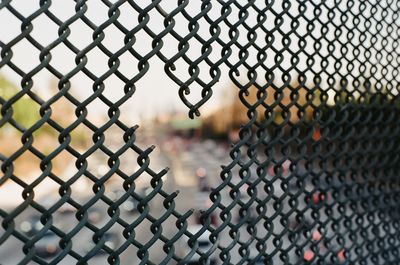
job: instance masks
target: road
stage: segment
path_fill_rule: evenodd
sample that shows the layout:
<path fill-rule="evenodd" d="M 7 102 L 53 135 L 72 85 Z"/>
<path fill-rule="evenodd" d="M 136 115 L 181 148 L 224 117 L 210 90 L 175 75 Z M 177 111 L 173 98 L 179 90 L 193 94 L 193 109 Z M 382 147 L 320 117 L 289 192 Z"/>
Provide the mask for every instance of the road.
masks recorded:
<path fill-rule="evenodd" d="M 164 182 L 163 189 L 169 193 L 179 190 L 179 196 L 176 200 L 176 209 L 180 212 L 184 212 L 192 208 L 196 209 L 199 204 L 205 204 L 208 196 L 203 196 L 201 202 L 193 194 L 198 194 L 198 179 L 194 171 L 201 166 L 209 170 L 207 177 L 210 186 L 217 185 L 218 179 L 219 161 L 211 158 L 206 150 L 215 149 L 215 143 L 210 141 L 205 145 L 197 143 L 192 146 L 193 154 L 190 150 L 182 151 L 181 147 L 182 143 L 180 138 L 175 138 L 169 142 L 159 143 L 160 148 L 150 155 L 151 162 L 150 167 L 155 171 L 159 171 L 167 166 L 171 168 L 167 175 L 163 177 Z M 0 264 L 17 264 L 22 261 L 24 255 L 22 251 L 23 243 L 11 237 L 0 247 Z M 86 249 L 90 249 L 93 232 L 84 227 L 72 240 L 73 244 L 73 249 L 81 255 L 85 254 Z M 53 224 L 65 232 L 71 231 L 78 223 L 73 214 L 61 214 L 57 212 L 53 217 Z M 90 170 L 100 176 L 105 174 L 108 170 L 105 156 L 95 153 L 88 161 Z M 45 207 L 50 207 L 58 198 L 56 187 L 39 190 L 42 196 L 34 198 Z M 21 231 L 24 224 L 33 217 L 40 216 L 38 212 L 31 207 L 29 207 L 15 219 L 15 228 Z M 152 236 L 149 222 L 144 222 L 135 229 L 135 239 L 142 243 L 147 242 Z M 139 264 L 140 261 L 137 256 L 137 250 L 133 245 L 121 254 L 121 264 Z M 81 182 L 79 187 L 72 187 L 73 193 L 79 188 L 79 196 L 73 197 L 81 202 L 89 201 L 91 192 L 90 183 Z M 166 211 L 162 203 L 164 198 L 158 195 L 149 203 L 150 213 L 154 216 L 159 216 Z M 159 250 L 163 244 L 159 239 L 149 250 L 149 255 L 155 264 L 164 258 L 166 254 Z M 105 203 L 97 203 L 92 207 L 97 209 L 100 220 L 96 221 L 95 225 L 101 228 L 109 219 L 106 213 L 107 208 Z M 176 233 L 175 224 L 176 219 L 168 218 L 163 224 L 164 236 L 171 237 Z M 106 255 L 98 255 L 88 263 L 98 265 L 107 264 Z M 122 186 L 122 181 L 114 180 L 107 183 L 106 190 L 114 190 Z M 114 225 L 109 231 L 119 235 L 119 245 L 123 242 L 122 229 L 119 225 Z M 138 213 L 128 214 L 122 211 L 122 218 L 129 223 L 136 220 Z M 147 186 L 150 179 L 143 176 L 137 184 L 137 188 Z M 127 172 L 131 170 L 125 165 L 131 165 L 137 161 L 128 161 L 124 158 L 121 169 Z M 58 264 L 74 264 L 75 260 L 68 256 Z M 67 166 L 66 177 L 74 175 L 74 167 Z M 123 143 L 115 141 L 111 143 L 111 148 L 115 149 Z M 0 236 L 5 232 L 0 227 Z M 36 220 L 38 227 L 41 224 Z M 34 261 L 27 264 L 36 264 Z"/>
<path fill-rule="evenodd" d="M 209 164 L 212 168 L 210 172 L 217 172 L 218 166 L 215 160 L 210 159 L 209 155 L 201 144 L 188 147 L 187 148 L 193 151 L 198 150 L 195 152 L 189 152 L 189 150 L 182 150 L 183 143 L 180 138 L 176 138 L 164 143 L 160 143 L 161 150 L 157 157 L 157 164 L 169 165 L 171 167 L 166 180 L 164 183 L 164 190 L 170 193 L 174 191 L 179 190 L 178 196 L 175 200 L 177 211 L 184 213 L 192 208 L 196 209 L 207 203 L 208 198 L 203 196 L 200 201 L 198 196 L 193 196 L 199 193 L 198 182 L 198 178 L 195 173 L 198 168 L 202 167 L 206 168 Z M 149 256 L 151 261 L 156 264 L 162 261 L 167 255 L 161 250 L 164 243 L 160 239 L 149 250 Z M 163 235 L 168 238 L 172 238 L 176 232 L 175 218 L 168 218 L 163 224 Z M 166 211 L 162 204 L 163 198 L 160 196 L 150 202 L 151 213 L 159 216 Z M 140 259 L 136 256 L 134 252 L 129 251 L 125 251 L 121 257 L 121 264 L 140 264 Z M 137 231 L 136 239 L 140 242 L 145 242 L 152 233 L 148 226 L 143 229 Z M 210 185 L 215 185 L 219 179 L 213 174 L 208 174 L 207 179 Z M 190 219 L 188 224 L 193 224 L 196 220 Z M 208 157 L 206 160 L 199 156 Z"/>
<path fill-rule="evenodd" d="M 169 194 L 179 189 L 180 192 L 175 200 L 177 210 L 182 214 L 192 208 L 196 210 L 207 208 L 209 203 L 207 194 L 200 191 L 202 179 L 210 187 L 217 187 L 221 182 L 219 175 L 221 165 L 229 164 L 228 149 L 225 145 L 208 140 L 204 141 L 198 140 L 186 141 L 179 137 L 156 141 L 157 147 L 150 156 L 150 167 L 156 172 L 170 166 L 170 170 L 163 178 L 164 182 L 163 189 Z M 272 175 L 268 175 L 267 179 L 274 180 L 269 183 L 261 183 L 257 188 L 257 198 L 262 200 L 273 194 L 266 206 L 265 218 L 256 225 L 256 237 L 261 238 L 266 237 L 265 244 L 267 253 L 276 249 L 274 239 L 280 237 L 280 233 L 286 229 L 283 221 L 291 221 L 284 215 L 292 209 L 289 202 L 289 197 L 281 198 L 285 192 L 280 179 L 274 179 Z M 22 248 L 23 244 L 14 239 L 6 241 L 0 249 L 0 263 L 9 265 L 18 264 L 23 258 Z M 83 256 L 91 247 L 91 239 L 94 233 L 85 227 L 73 239 L 73 249 Z M 105 156 L 94 154 L 89 161 L 90 170 L 100 176 L 104 175 L 108 170 Z M 78 223 L 73 214 L 63 215 L 58 213 L 54 215 L 54 224 L 65 231 L 69 231 Z M 135 228 L 135 239 L 143 244 L 149 241 L 153 235 L 150 229 L 151 222 L 144 221 Z M 160 263 L 167 255 L 162 249 L 164 243 L 158 239 L 148 250 L 149 259 L 156 264 Z M 140 260 L 137 255 L 138 248 L 130 246 L 120 255 L 121 265 L 133 265 L 140 264 Z M 106 203 L 96 203 L 94 208 L 98 209 L 91 214 L 97 218 L 93 221 L 97 227 L 103 226 L 109 220 Z M 167 211 L 163 205 L 163 196 L 156 195 L 149 203 L 150 213 L 157 218 Z M 170 217 L 162 224 L 164 237 L 170 238 L 176 233 L 175 218 Z M 126 172 L 133 172 L 137 169 L 135 156 L 127 156 L 122 158 L 121 169 Z M 111 196 L 110 191 L 121 189 L 123 183 L 119 177 L 113 175 L 113 179 L 106 183 L 106 194 Z M 91 198 L 91 185 L 81 183 L 77 199 L 83 202 Z M 117 237 L 114 248 L 119 247 L 123 242 L 122 227 L 117 224 L 108 230 Z M 16 221 L 16 228 L 20 229 L 22 222 L 34 214 L 34 210 L 30 208 L 22 213 Z M 219 241 L 222 246 L 227 246 L 233 241 L 226 228 L 220 235 Z M 106 260 L 107 255 L 98 255 L 89 261 L 89 264 L 97 265 L 108 264 Z M 241 243 L 249 240 L 252 236 L 246 230 L 247 226 L 243 225 L 239 230 Z M 137 219 L 139 215 L 122 211 L 122 217 L 126 222 L 131 223 Z M 236 245 L 230 252 L 232 264 L 240 260 L 239 249 Z M 233 201 L 229 194 L 229 189 L 225 189 L 221 194 L 223 204 L 228 205 Z M 239 207 L 235 206 L 231 211 L 233 224 L 240 222 Z M 137 189 L 148 186 L 150 179 L 143 174 L 137 183 Z M 247 185 L 241 187 L 241 200 L 247 202 L 251 197 L 246 193 Z M 53 202 L 54 190 L 48 197 L 44 196 L 42 202 L 50 207 Z M 238 183 L 240 179 L 237 167 L 232 170 L 232 183 Z M 284 249 L 291 244 L 287 237 L 282 237 L 280 249 Z M 72 257 L 66 257 L 60 264 L 73 264 L 77 262 Z M 250 256 L 255 256 L 257 253 L 254 241 L 250 246 Z M 122 144 L 114 139 L 110 144 L 112 148 L 117 149 Z M 298 199 L 300 203 L 296 208 L 301 209 L 307 206 Z M 188 225 L 194 225 L 195 219 L 191 218 Z M 265 226 L 268 217 L 272 218 L 267 227 Z M 278 209 L 281 214 L 274 218 Z M 144 140 L 142 144 L 148 147 L 148 143 Z M 256 176 L 254 167 L 251 175 Z M 0 227 L 0 235 L 5 232 Z M 278 253 L 275 260 L 279 261 Z M 264 190 L 269 185 L 269 191 Z M 255 214 L 254 206 L 251 211 Z M 292 258 L 291 262 L 298 261 Z M 33 261 L 28 264 L 37 264 Z M 314 188 L 309 186 L 309 190 Z"/>

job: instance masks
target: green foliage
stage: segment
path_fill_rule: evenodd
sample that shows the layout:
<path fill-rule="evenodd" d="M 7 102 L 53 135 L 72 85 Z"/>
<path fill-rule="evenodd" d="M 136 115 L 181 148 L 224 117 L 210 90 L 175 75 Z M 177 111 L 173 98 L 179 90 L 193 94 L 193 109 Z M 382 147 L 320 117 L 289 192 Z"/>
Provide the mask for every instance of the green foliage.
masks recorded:
<path fill-rule="evenodd" d="M 25 95 L 22 97 L 12 105 L 13 114 L 12 117 L 18 124 L 26 128 L 30 127 L 41 118 L 39 112 L 40 106 L 35 102 L 29 97 L 30 96 Z M 21 90 L 18 88 L 3 76 L 0 75 L 0 97 L 6 101 L 12 98 L 16 94 Z M 1 102 L 0 105 L 4 105 Z M 1 119 L 2 117 L 1 113 L 0 115 Z"/>

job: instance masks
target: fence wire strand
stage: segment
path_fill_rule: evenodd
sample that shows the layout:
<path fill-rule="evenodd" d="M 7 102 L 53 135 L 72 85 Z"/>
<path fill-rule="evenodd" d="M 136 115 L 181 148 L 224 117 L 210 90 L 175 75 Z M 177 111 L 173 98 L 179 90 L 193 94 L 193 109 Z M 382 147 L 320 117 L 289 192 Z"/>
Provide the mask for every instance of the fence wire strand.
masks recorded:
<path fill-rule="evenodd" d="M 93 20 L 89 0 L 74 0 L 74 14 L 62 17 L 52 9 L 56 1 L 42 0 L 29 13 L 16 7 L 15 1 L 3 0 L 0 4 L 0 14 L 10 14 L 21 29 L 9 40 L 0 39 L 1 55 L 0 67 L 18 76 L 20 90 L 9 97 L 0 92 L 1 115 L 0 129 L 14 128 L 21 136 L 21 141 L 11 154 L 0 152 L 1 166 L 0 191 L 8 181 L 20 186 L 23 202 L 13 209 L 0 209 L 1 222 L 0 249 L 11 239 L 20 242 L 23 255 L 18 264 L 56 264 L 67 259 L 72 264 L 88 264 L 99 253 L 105 254 L 109 264 L 121 264 L 121 256 L 134 247 L 141 264 L 187 264 L 196 256 L 199 264 L 207 264 L 215 256 L 218 264 L 398 264 L 400 260 L 399 220 L 400 118 L 399 104 L 400 2 L 395 0 L 367 1 L 342 0 L 328 1 L 323 0 L 243 1 L 223 0 L 194 2 L 187 0 L 170 1 L 97 0 L 108 16 L 100 22 Z M 121 120 L 122 107 L 135 96 L 140 81 L 149 74 L 155 60 L 161 61 L 165 74 L 177 85 L 176 94 L 187 107 L 189 118 L 196 118 L 205 107 L 219 81 L 226 75 L 237 88 L 237 96 L 246 109 L 246 122 L 241 124 L 238 141 L 233 144 L 229 153 L 230 162 L 222 166 L 219 184 L 210 191 L 211 206 L 201 213 L 202 228 L 193 234 L 188 228 L 194 209 L 186 212 L 175 209 L 180 192 L 166 192 L 164 178 L 169 169 L 154 170 L 150 161 L 155 146 L 142 147 L 137 144 L 140 129 Z M 27 127 L 15 118 L 15 105 L 27 96 L 39 106 L 40 119 Z M 31 183 L 15 173 L 17 160 L 28 153 L 40 161 L 40 174 Z M 34 80 L 40 72 L 48 72 L 57 79 L 57 91 L 48 98 L 42 98 L 34 88 Z M 38 187 L 48 179 L 57 184 L 59 197 L 49 208 L 36 200 Z M 49 126 L 56 134 L 58 145 L 50 152 L 45 152 L 34 143 L 36 131 Z M 18 228 L 16 219 L 25 218 L 27 210 L 38 212 L 42 226 L 34 235 L 29 236 Z M 56 235 L 60 251 L 50 260 L 39 256 L 36 245 L 50 233 Z M 54 224 L 54 216 L 65 205 L 72 207 L 75 213 L 76 225 L 68 232 Z M 38 63 L 28 70 L 16 60 L 18 45 L 23 42 L 38 53 Z M 36 21 L 43 18 L 57 28 L 57 38 L 45 44 L 35 35 Z M 76 171 L 66 179 L 55 173 L 53 162 L 65 152 L 73 159 Z M 55 104 L 64 99 L 74 107 L 74 120 L 66 125 L 56 118 Z M 90 95 L 82 100 L 73 94 L 71 80 L 81 74 L 91 83 Z M 90 181 L 93 196 L 84 202 L 73 197 L 72 187 L 83 178 Z M 86 150 L 78 150 L 74 145 L 74 131 L 83 125 L 88 131 L 93 142 Z M 95 175 L 88 161 L 97 151 L 106 156 L 107 172 L 100 177 Z M 74 61 L 74 67 L 65 72 L 54 63 L 55 50 L 62 45 L 68 52 L 64 56 Z M 88 110 L 95 101 L 107 106 L 107 120 L 99 124 L 90 119 Z M 114 175 L 121 179 L 124 192 L 116 201 L 106 194 L 106 184 Z M 83 230 L 91 230 L 93 244 L 85 254 L 77 250 L 73 244 Z M 123 83 L 123 94 L 117 100 L 107 97 L 107 81 L 112 77 Z M 108 132 L 114 128 L 122 131 L 123 145 L 114 151 L 105 144 Z M 105 204 L 108 221 L 101 225 L 92 224 L 90 214 L 98 203 Z M 92 33 L 90 44 L 73 42 L 72 34 L 77 23 Z M 138 200 L 138 215 L 130 220 L 121 215 L 122 205 L 131 198 Z M 90 54 L 95 51 L 106 58 L 106 71 L 100 74 L 90 64 Z M 121 229 L 124 240 L 117 246 L 105 245 L 109 230 L 116 227 Z M 107 44 L 107 30 L 113 26 L 122 37 L 118 41 L 122 44 L 117 50 Z M 133 173 L 124 169 L 120 157 L 135 153 L 138 167 Z M 151 192 L 141 194 L 135 184 L 145 175 L 150 176 Z M 163 212 L 154 214 L 149 207 L 150 202 L 161 195 Z M 155 260 L 149 249 L 161 243 L 164 260 Z M 133 71 L 128 74 L 121 67 L 124 55 L 130 55 Z M 149 222 L 149 236 L 144 240 L 137 238 L 138 229 Z M 206 250 L 199 245 L 199 238 L 206 233 L 211 246 Z M 144 37 L 151 40 L 145 52 L 136 46 Z M 183 255 L 179 252 L 182 239 L 190 246 L 190 251 Z M 129 25 L 122 22 L 121 17 L 126 12 L 134 18 Z M 167 219 L 174 220 L 174 232 L 172 236 L 165 224 Z M 217 216 L 218 225 L 213 224 L 213 215 Z M 158 91 L 154 88 L 152 95 L 157 98 Z"/>

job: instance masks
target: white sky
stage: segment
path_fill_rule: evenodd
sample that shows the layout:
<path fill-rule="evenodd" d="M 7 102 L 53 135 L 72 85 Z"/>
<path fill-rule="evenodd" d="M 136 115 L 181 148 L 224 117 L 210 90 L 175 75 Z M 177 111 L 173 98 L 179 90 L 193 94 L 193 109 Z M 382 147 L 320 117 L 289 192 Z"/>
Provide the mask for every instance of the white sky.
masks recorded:
<path fill-rule="evenodd" d="M 188 111 L 178 96 L 178 86 L 164 73 L 164 63 L 155 55 L 150 61 L 150 68 L 146 75 L 136 84 L 136 94 L 123 105 L 122 111 L 128 119 L 135 121 L 141 116 L 148 117 L 170 110 Z M 39 64 L 39 51 L 24 39 L 12 47 L 14 55 L 11 61 L 27 73 Z M 34 29 L 31 35 L 45 47 L 58 38 L 58 26 L 44 14 L 32 21 Z M 0 12 L 0 40 L 5 44 L 21 33 L 21 22 L 4 7 Z M 51 65 L 65 75 L 76 66 L 74 61 L 75 56 L 63 43 L 51 51 L 52 56 Z M 222 66 L 222 75 L 219 82 L 213 87 L 214 95 L 201 110 L 203 114 L 223 103 L 225 90 L 233 87 L 226 67 Z M 82 49 L 91 43 L 93 31 L 80 20 L 70 26 L 71 34 L 68 38 L 77 48 Z M 88 62 L 86 67 L 99 77 L 109 69 L 107 63 L 108 59 L 97 47 L 87 54 Z M 87 0 L 88 11 L 84 14 L 96 25 L 100 25 L 108 19 L 108 7 L 99 0 Z M 71 93 L 81 99 L 88 97 L 92 92 L 92 81 L 80 72 L 71 79 L 72 86 Z M 124 46 L 123 40 L 125 36 L 112 24 L 104 30 L 105 38 L 102 42 L 110 51 L 115 52 Z M 71 0 L 53 0 L 50 11 L 64 22 L 75 13 L 75 2 Z M 138 14 L 127 2 L 119 8 L 121 14 L 118 21 L 130 30 L 138 24 Z M 104 94 L 115 102 L 123 93 L 123 84 L 116 76 L 112 76 L 105 81 L 106 88 Z M 137 72 L 137 61 L 131 54 L 125 53 L 119 57 L 121 63 L 119 70 L 131 79 Z M 143 55 L 151 51 L 151 39 L 145 32 L 141 31 L 135 35 L 137 40 L 132 47 Z M 52 75 L 45 69 L 34 76 L 34 90 L 43 90 L 39 93 L 44 97 Z M 28 16 L 39 7 L 39 1 L 13 0 L 12 4 L 24 17 Z M 177 53 L 178 41 L 169 34 L 163 38 L 164 45 L 161 51 L 168 59 Z M 164 18 L 156 11 L 152 9 L 148 26 L 157 33 L 164 29 L 163 22 Z M 304 37 L 307 42 L 306 51 L 313 54 L 315 38 L 321 36 L 321 27 L 317 22 L 311 36 Z M 174 16 L 176 23 L 174 30 L 181 36 L 188 34 L 187 21 L 181 14 Z M 329 23 L 329 30 L 322 42 L 321 54 L 328 54 L 328 40 L 335 40 L 333 23 Z M 176 63 L 177 69 L 175 73 L 182 80 L 189 78 L 186 64 L 180 58 Z M 193 60 L 201 54 L 201 45 L 196 40 L 190 40 L 189 57 Z M 329 18 L 327 9 L 323 7 L 318 20 L 340 24 L 340 15 L 338 9 L 333 20 Z M 91 114 L 105 114 L 107 109 L 102 103 L 98 100 L 88 107 Z M 17 84 L 21 78 L 6 65 L 0 72 Z M 359 75 L 359 61 L 367 60 L 373 65 L 375 53 L 371 58 L 363 58 L 362 48 L 358 60 L 354 62 L 353 76 Z M 186 10 L 193 15 L 198 15 L 202 1 L 191 1 Z M 191 87 L 192 93 L 189 97 L 194 104 L 200 97 L 201 87 L 196 84 Z M 276 26 L 276 17 L 269 11 L 264 27 L 270 30 Z M 208 66 L 204 62 L 199 65 L 201 78 L 210 82 Z M 265 64 L 270 67 L 276 65 L 273 49 L 268 49 Z M 322 79 L 325 88 L 328 72 L 336 74 L 332 57 Z M 291 20 L 284 14 L 283 23 L 280 27 L 281 32 L 288 32 L 291 28 Z M 274 49 L 282 49 L 282 34 L 275 31 L 273 35 L 275 39 Z M 284 50 L 284 59 L 280 66 L 284 69 L 291 66 L 291 54 Z M 168 12 L 176 7 L 177 0 L 162 1 L 163 8 Z M 218 59 L 222 47 L 214 44 L 210 58 L 214 62 Z M 220 16 L 221 6 L 216 3 L 208 14 L 214 19 Z M 301 17 L 297 34 L 303 35 L 307 33 L 307 22 Z M 294 51 L 299 50 L 298 37 L 291 33 L 290 49 Z M 226 43 L 230 39 L 227 26 L 221 23 L 221 37 Z M 248 61 L 251 65 L 257 62 L 257 50 L 250 48 Z M 359 35 L 357 31 L 351 40 L 347 40 L 346 29 L 340 39 L 357 45 Z M 340 71 L 347 74 L 346 63 L 354 57 L 350 49 L 343 59 L 345 63 Z M 305 17 L 312 17 L 316 10 L 314 5 L 307 2 Z M 241 25 L 238 29 L 240 33 L 239 43 L 247 43 L 246 31 Z M 265 32 L 259 29 L 257 41 L 261 47 L 265 45 Z M 210 37 L 208 24 L 206 27 L 200 27 L 199 34 L 206 39 Z M 300 56 L 297 67 L 303 70 L 306 66 L 307 56 Z M 321 58 L 314 57 L 313 71 L 320 71 Z M 228 19 L 233 23 L 238 20 L 238 11 L 234 8 Z M 299 4 L 293 0 L 290 12 L 293 16 L 298 12 Z M 253 14 L 245 21 L 250 25 L 255 25 L 257 16 Z M 257 69 L 258 81 L 265 82 L 263 69 Z M 279 12 L 282 8 L 282 3 L 277 0 L 274 4 L 274 11 Z M 231 61 L 238 61 L 238 49 L 234 47 Z M 344 12 L 348 9 L 345 1 L 341 1 L 339 8 Z M 336 42 L 336 50 L 332 53 L 340 58 L 340 45 Z M 376 21 L 372 21 L 371 29 L 364 29 L 373 34 L 376 26 Z M 143 7 L 147 6 L 151 1 L 134 1 Z M 244 68 L 240 68 L 242 75 L 239 80 L 247 80 Z M 275 82 L 279 83 L 281 70 L 277 69 Z M 351 11 L 356 13 L 359 8 L 359 3 L 355 3 Z M 256 0 L 256 5 L 265 6 L 265 1 Z M 354 27 L 353 20 L 349 18 L 347 27 Z M 363 15 L 370 16 L 371 8 L 365 10 Z M 333 6 L 334 2 L 326 1 L 326 6 Z M 356 26 L 362 30 L 364 20 Z M 381 42 L 376 42 L 375 48 L 380 49 Z M 204 25 L 204 19 L 200 19 L 199 24 Z M 296 76 L 296 72 L 291 72 L 292 77 Z M 374 76 L 379 80 L 379 72 Z M 243 4 L 246 0 L 237 0 Z M 308 73 L 309 81 L 313 78 Z M 390 75 L 385 77 L 390 81 Z M 387 34 L 381 30 L 380 34 Z M 392 38 L 397 33 L 392 33 Z"/>
<path fill-rule="evenodd" d="M 146 75 L 136 84 L 136 93 L 122 107 L 123 112 L 128 119 L 137 120 L 139 116 L 147 117 L 159 114 L 164 111 L 175 110 L 189 112 L 178 96 L 178 86 L 164 73 L 164 63 L 155 55 L 150 61 L 150 68 Z M 39 64 L 39 51 L 25 39 L 12 47 L 14 55 L 11 61 L 26 72 L 30 71 Z M 44 46 L 48 45 L 58 37 L 57 32 L 58 26 L 43 14 L 32 22 L 34 29 L 31 35 Z M 6 44 L 21 32 L 21 22 L 5 8 L 0 11 L 0 40 Z M 52 56 L 51 65 L 63 74 L 67 73 L 75 67 L 75 56 L 64 44 L 60 44 L 51 51 Z M 68 39 L 77 47 L 82 49 L 92 41 L 93 31 L 81 21 L 79 21 L 70 26 L 71 34 Z M 99 76 L 108 71 L 107 57 L 96 47 L 94 50 L 87 54 L 88 60 L 87 68 Z M 71 80 L 72 86 L 71 93 L 82 99 L 92 94 L 92 81 L 80 72 Z M 107 19 L 107 7 L 101 1 L 95 0 L 87 1 L 88 9 L 86 16 L 93 22 L 99 25 Z M 102 43 L 111 51 L 115 52 L 123 46 L 124 35 L 112 24 L 105 31 L 106 36 Z M 74 1 L 53 0 L 50 10 L 63 21 L 74 14 Z M 214 86 L 214 96 L 201 112 L 206 113 L 208 109 L 213 109 L 218 105 L 221 92 L 226 88 L 232 86 L 226 73 L 220 78 L 220 82 Z M 116 76 L 112 76 L 105 81 L 106 89 L 104 93 L 112 100 L 116 100 L 123 95 L 123 84 Z M 128 53 L 124 53 L 120 58 L 121 64 L 119 70 L 128 77 L 132 77 L 138 72 L 137 67 L 138 61 Z M 34 76 L 34 90 L 42 90 L 38 92 L 43 96 L 48 93 L 46 89 L 50 84 L 53 75 L 45 69 Z M 121 9 L 121 14 L 118 21 L 128 28 L 133 28 L 137 23 L 137 12 L 126 4 Z M 13 0 L 12 5 L 25 16 L 29 15 L 40 6 L 38 1 Z M 151 37 L 141 32 L 136 34 L 137 40 L 134 45 L 135 49 L 145 54 L 151 50 Z M 177 41 L 169 36 L 164 39 L 163 54 L 172 56 L 177 50 Z M 21 78 L 6 65 L 0 72 L 16 84 L 19 84 Z M 162 31 L 163 18 L 154 12 L 151 16 L 151 27 Z M 104 104 L 97 102 L 89 106 L 89 111 L 98 114 L 105 114 L 106 108 Z M 187 77 L 186 65 L 178 63 L 176 72 L 179 76 Z M 185 25 L 177 19 L 176 31 L 188 32 Z M 192 92 L 198 100 L 200 92 L 199 87 L 193 87 Z M 209 69 L 202 68 L 201 71 L 207 73 Z"/>

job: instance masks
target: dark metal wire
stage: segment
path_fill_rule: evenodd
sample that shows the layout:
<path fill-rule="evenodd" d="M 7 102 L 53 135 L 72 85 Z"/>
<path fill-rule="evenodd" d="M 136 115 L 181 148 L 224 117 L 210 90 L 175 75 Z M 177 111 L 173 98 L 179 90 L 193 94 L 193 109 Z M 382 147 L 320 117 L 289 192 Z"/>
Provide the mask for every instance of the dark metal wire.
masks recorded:
<path fill-rule="evenodd" d="M 399 244 L 400 145 L 399 76 L 400 2 L 395 0 L 369 1 L 342 0 L 328 1 L 301 0 L 265 1 L 204 0 L 194 15 L 190 0 L 178 0 L 171 11 L 166 11 L 162 0 L 153 0 L 147 5 L 131 0 L 97 0 L 108 9 L 108 19 L 97 25 L 87 15 L 87 0 L 75 0 L 75 13 L 63 21 L 51 11 L 52 0 L 41 0 L 39 7 L 28 16 L 21 14 L 10 0 L 2 0 L 0 9 L 8 11 L 21 22 L 21 32 L 8 42 L 0 40 L 1 54 L 0 67 L 8 67 L 20 77 L 21 90 L 9 99 L 0 98 L 1 110 L 0 128 L 8 124 L 22 133 L 20 148 L 9 156 L 0 153 L 2 175 L 0 185 L 10 180 L 22 187 L 24 202 L 11 210 L 0 209 L 4 232 L 0 236 L 0 247 L 10 238 L 23 242 L 24 257 L 19 264 L 49 264 L 36 254 L 35 245 L 49 230 L 59 236 L 61 251 L 50 264 L 55 264 L 67 257 L 74 259 L 76 264 L 86 264 L 100 251 L 107 253 L 109 264 L 120 264 L 120 255 L 131 245 L 136 247 L 141 264 L 156 264 L 148 249 L 158 242 L 162 242 L 165 257 L 161 264 L 187 264 L 194 255 L 200 254 L 200 264 L 206 264 L 210 256 L 216 255 L 221 264 L 254 264 L 259 261 L 270 264 L 396 264 L 400 262 Z M 199 110 L 213 94 L 213 87 L 225 73 L 239 89 L 238 97 L 247 110 L 248 121 L 241 126 L 238 141 L 233 144 L 229 154 L 231 162 L 223 166 L 220 175 L 221 183 L 211 191 L 212 206 L 202 213 L 203 227 L 196 235 L 188 232 L 188 219 L 194 211 L 183 213 L 175 209 L 178 192 L 168 193 L 164 191 L 162 178 L 169 170 L 153 171 L 150 166 L 150 155 L 155 146 L 143 149 L 136 145 L 136 126 L 129 126 L 120 119 L 122 106 L 135 94 L 136 84 L 147 74 L 153 57 L 158 57 L 164 64 L 165 73 L 179 86 L 178 95 L 189 110 L 189 117 L 200 116 Z M 26 95 L 40 105 L 40 120 L 27 129 L 13 118 L 13 104 Z M 40 51 L 40 63 L 27 72 L 13 62 L 13 47 L 24 39 Z M 14 174 L 14 162 L 27 151 L 40 159 L 41 175 L 29 184 Z M 42 100 L 32 89 L 34 76 L 45 69 L 58 79 L 58 91 L 49 100 Z M 41 213 L 42 229 L 31 238 L 15 228 L 15 219 L 30 207 Z M 58 38 L 45 46 L 33 37 L 33 21 L 42 15 L 58 26 Z M 59 146 L 49 154 L 44 154 L 33 145 L 35 131 L 46 125 L 57 131 Z M 35 200 L 35 188 L 46 179 L 51 179 L 59 185 L 60 199 L 48 209 Z M 65 181 L 52 172 L 52 160 L 64 151 L 75 157 L 76 174 Z M 66 202 L 76 209 L 77 224 L 68 234 L 53 224 L 53 214 Z M 52 117 L 52 104 L 62 97 L 74 105 L 76 118 L 68 127 L 64 127 Z M 62 73 L 52 63 L 52 51 L 62 43 L 73 53 L 76 66 L 67 73 Z M 93 31 L 92 43 L 80 49 L 70 41 L 71 25 L 79 20 Z M 82 73 L 91 80 L 93 92 L 82 102 L 70 93 L 71 78 Z M 71 132 L 82 124 L 91 130 L 93 145 L 84 152 L 73 149 Z M 80 177 L 93 181 L 93 197 L 84 204 L 71 197 L 71 187 Z M 99 179 L 89 170 L 87 159 L 97 151 L 103 152 L 108 158 L 109 171 Z M 73 240 L 83 228 L 93 231 L 94 247 L 84 256 L 73 249 Z M 108 120 L 99 127 L 88 119 L 88 106 L 97 99 L 108 106 Z M 88 66 L 88 52 L 98 48 L 108 59 L 108 71 L 97 76 Z M 107 204 L 109 221 L 99 228 L 88 221 L 88 210 L 99 201 Z M 104 44 L 105 28 L 114 25 L 124 36 L 124 45 L 114 53 Z M 114 174 L 123 179 L 124 195 L 115 202 L 105 195 L 105 184 Z M 124 95 L 114 102 L 104 95 L 106 79 L 116 76 L 124 85 Z M 105 134 L 114 125 L 124 131 L 124 145 L 117 150 L 110 150 L 105 144 Z M 139 215 L 132 221 L 121 218 L 119 207 L 130 197 L 139 198 Z M 137 154 L 140 168 L 132 175 L 120 169 L 120 157 L 130 150 Z M 124 243 L 114 249 L 104 244 L 106 231 L 117 225 L 123 228 Z M 119 70 L 120 56 L 127 52 L 138 61 L 136 75 L 128 76 Z M 129 29 L 118 20 L 123 4 L 128 4 L 137 15 L 139 21 Z M 152 192 L 144 196 L 137 193 L 135 182 L 143 173 L 151 176 Z M 150 240 L 141 243 L 135 236 L 135 229 L 144 221 L 152 223 Z M 152 40 L 150 52 L 144 54 L 135 49 L 138 33 L 146 33 Z M 156 217 L 150 213 L 149 204 L 156 196 L 163 196 L 165 211 Z M 177 255 L 177 243 L 187 235 L 192 251 L 185 256 Z M 201 252 L 197 240 L 206 231 L 210 232 L 211 249 Z M 163 49 L 166 36 L 177 41 L 177 52 L 170 57 Z M 171 237 L 166 234 L 163 224 L 170 217 L 176 218 L 176 234 Z M 156 31 L 150 24 L 154 12 L 163 18 L 163 27 Z M 176 27 L 177 18 L 186 20 L 188 32 L 183 35 Z M 184 62 L 189 78 L 180 77 L 178 59 Z M 199 86 L 201 98 L 196 103 L 188 97 Z M 193 57 L 191 51 L 194 42 L 201 47 L 201 55 Z M 216 213 L 220 225 L 212 225 L 211 217 Z M 284 173 L 285 162 L 290 164 L 289 173 Z M 212 16 L 213 10 L 218 10 L 219 17 Z M 207 38 L 201 31 L 205 29 L 210 34 Z M 207 69 L 199 67 L 204 62 Z M 238 210 L 238 219 L 233 213 Z"/>

